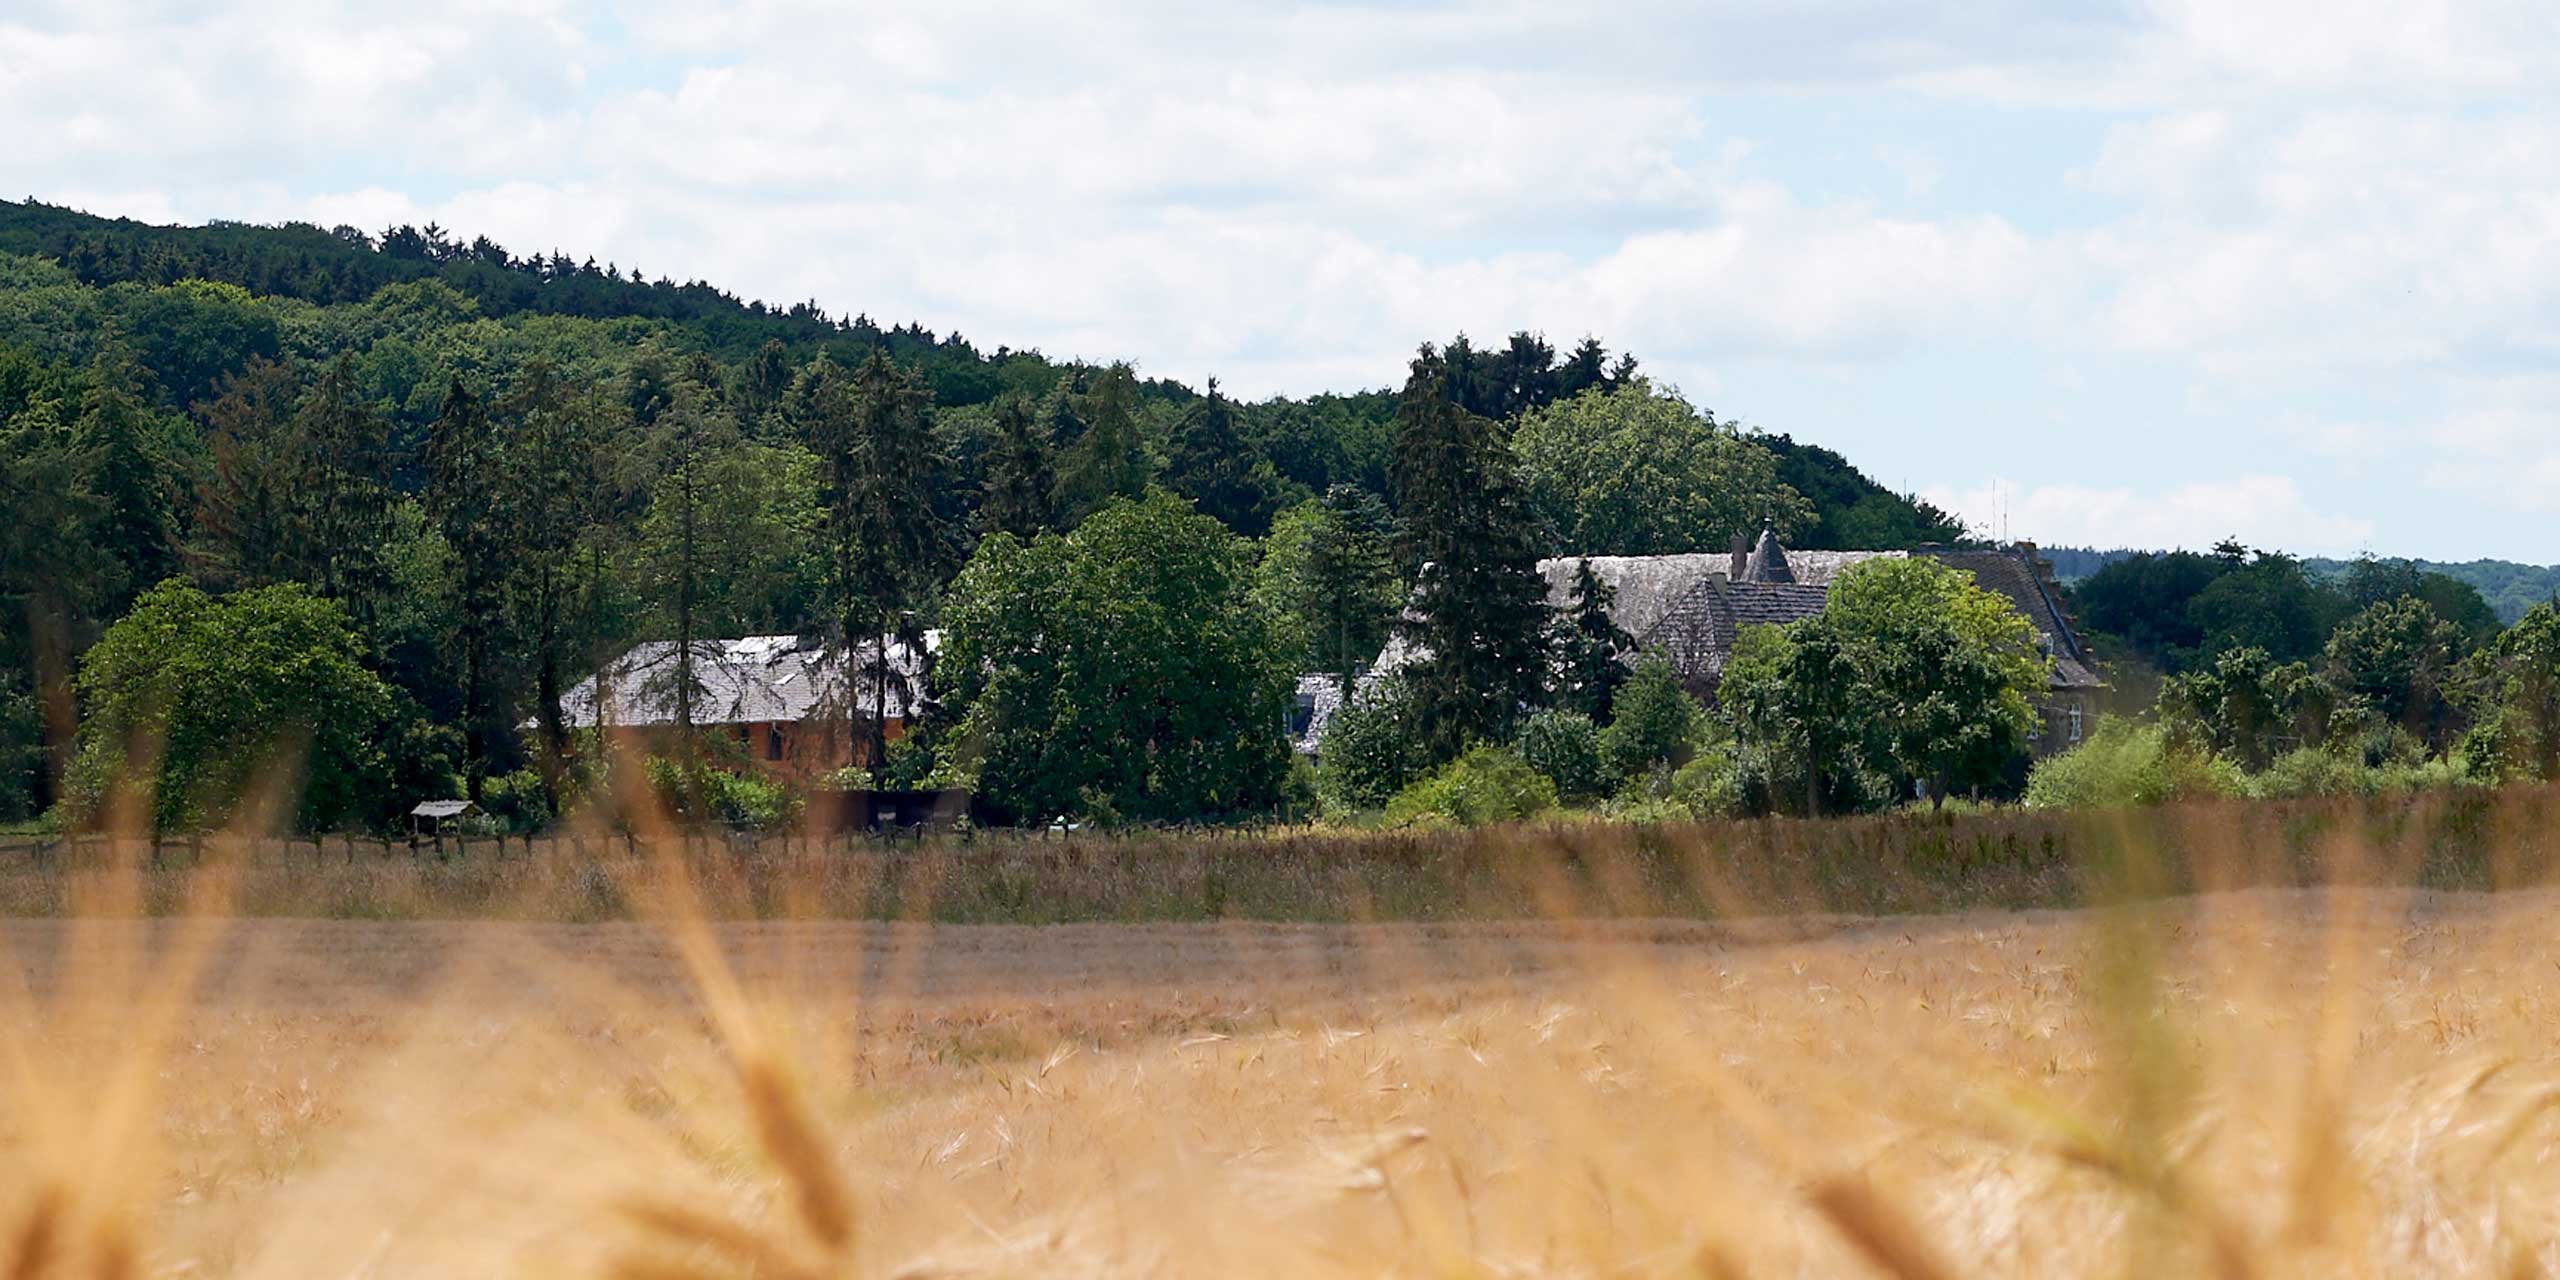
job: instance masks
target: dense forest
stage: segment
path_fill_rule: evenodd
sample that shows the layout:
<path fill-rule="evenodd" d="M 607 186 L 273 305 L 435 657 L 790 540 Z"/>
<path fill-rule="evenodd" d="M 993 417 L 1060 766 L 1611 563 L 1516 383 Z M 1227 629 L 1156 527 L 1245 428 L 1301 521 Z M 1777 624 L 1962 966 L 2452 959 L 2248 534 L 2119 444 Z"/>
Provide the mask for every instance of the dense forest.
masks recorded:
<path fill-rule="evenodd" d="M 1162 494 L 1250 550 L 1249 576 L 1297 670 L 1330 670 L 1378 635 L 1431 547 L 1412 504 L 1432 463 L 1398 455 L 1416 437 L 1413 386 L 1244 402 L 1115 364 L 1070 361 L 798 303 L 779 307 L 620 264 L 514 251 L 437 228 L 157 227 L 29 203 L 0 205 L 0 600 L 0 819 L 29 816 L 130 762 L 116 726 L 148 726 L 170 751 L 246 754 L 238 723 L 305 724 L 325 706 L 365 722 L 323 743 L 378 786 L 337 800 L 328 820 L 378 822 L 404 797 L 526 776 L 558 796 L 560 689 L 638 639 L 785 632 L 857 634 L 936 621 L 947 589 L 993 535 L 1040 547 L 1108 506 Z M 1434 395 L 1455 415 L 1450 459 L 1494 441 L 1503 460 L 1503 546 L 1594 554 L 1716 549 L 1768 519 L 1803 547 L 1892 547 L 1962 538 L 1953 518 L 1875 484 L 1833 451 L 1734 427 L 1653 388 L 1634 359 L 1587 337 L 1566 350 L 1523 332 L 1482 347 L 1462 335 L 1424 351 Z M 1039 572 L 1072 572 L 1116 538 L 1195 538 L 1177 518 L 1141 503 Z M 193 653 L 208 670 L 260 660 L 225 686 L 246 700 L 228 720 L 168 706 Z M 151 644 L 90 652 L 117 625 Z M 184 820 L 187 797 L 162 794 L 163 820 Z"/>
<path fill-rule="evenodd" d="M 2560 566 L 2539 566 L 2492 559 L 2452 562 L 2406 559 L 2388 561 L 2420 574 L 2440 575 L 2475 589 L 2502 623 L 2512 625 L 2535 606 L 2560 598 Z M 2041 549 L 2062 581 L 2069 584 L 2093 576 L 2111 564 L 2148 553 L 2129 548 L 2104 549 L 2061 546 Z M 2300 561 L 2304 571 L 2322 582 L 2341 583 L 2357 570 L 2361 561 L 2308 556 Z"/>

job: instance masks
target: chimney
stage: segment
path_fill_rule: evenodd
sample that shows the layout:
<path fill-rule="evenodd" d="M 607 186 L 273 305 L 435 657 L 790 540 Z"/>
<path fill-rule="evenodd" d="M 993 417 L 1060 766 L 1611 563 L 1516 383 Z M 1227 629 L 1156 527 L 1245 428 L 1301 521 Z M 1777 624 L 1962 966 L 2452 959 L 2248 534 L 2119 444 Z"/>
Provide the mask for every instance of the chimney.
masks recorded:
<path fill-rule="evenodd" d="M 1750 541 L 1746 534 L 1737 531 L 1731 540 L 1728 580 L 1738 582 L 1744 579 L 1747 573 Z"/>

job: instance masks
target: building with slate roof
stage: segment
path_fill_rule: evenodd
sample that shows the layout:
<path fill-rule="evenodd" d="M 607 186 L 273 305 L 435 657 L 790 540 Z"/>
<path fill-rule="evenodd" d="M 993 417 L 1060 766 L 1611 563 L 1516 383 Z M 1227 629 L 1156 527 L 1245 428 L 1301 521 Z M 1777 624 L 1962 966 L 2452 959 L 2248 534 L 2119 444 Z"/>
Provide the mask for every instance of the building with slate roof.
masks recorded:
<path fill-rule="evenodd" d="M 1826 607 L 1830 585 L 1847 569 L 1872 559 L 1922 556 L 1965 570 L 1982 587 L 2009 600 L 2033 626 L 2052 665 L 2035 750 L 2044 755 L 2073 747 L 2093 725 L 2104 682 L 2063 601 L 2050 566 L 2030 542 L 1986 549 L 1925 545 L 1906 551 L 1819 551 L 1787 549 L 1766 529 L 1756 541 L 1738 538 L 1728 554 L 1556 557 L 1538 563 L 1552 609 L 1570 608 L 1579 568 L 1585 562 L 1613 591 L 1610 614 L 1642 651 L 1663 651 L 1692 692 L 1712 703 L 1726 664 L 1745 627 L 1793 623 L 1818 614 Z M 1302 678 L 1291 736 L 1301 751 L 1313 755 L 1342 697 L 1329 676 Z M 1362 687 L 1414 658 L 1399 638 L 1390 642 Z"/>
<path fill-rule="evenodd" d="M 850 708 L 842 658 L 814 639 L 796 636 L 758 636 L 695 642 L 697 690 L 692 713 L 696 726 L 735 734 L 746 757 L 775 772 L 810 774 L 838 768 L 853 760 L 842 727 L 848 716 L 882 715 L 890 740 L 902 735 L 911 721 L 925 709 L 924 670 L 941 636 L 928 631 L 920 648 L 892 639 L 866 646 L 854 658 Z M 571 726 L 646 738 L 672 727 L 677 717 L 671 681 L 679 646 L 667 640 L 641 643 L 562 695 L 563 716 Z M 881 706 L 870 673 L 884 643 L 891 674 Z"/>

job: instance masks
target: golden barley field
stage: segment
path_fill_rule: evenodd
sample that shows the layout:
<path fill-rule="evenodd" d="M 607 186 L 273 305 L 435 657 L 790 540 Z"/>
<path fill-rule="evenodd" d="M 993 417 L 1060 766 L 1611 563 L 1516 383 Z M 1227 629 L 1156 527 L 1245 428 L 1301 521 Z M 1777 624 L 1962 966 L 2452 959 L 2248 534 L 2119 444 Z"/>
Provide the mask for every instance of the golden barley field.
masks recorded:
<path fill-rule="evenodd" d="M 717 920 L 671 867 L 631 893 L 643 919 L 592 924 L 231 918 L 214 911 L 136 919 L 110 876 L 65 918 L 0 921 L 0 1276 L 1692 1276 L 2524 1276 L 2560 1269 L 2560 893 L 2264 887 L 2081 910 L 1707 920 L 995 925 Z"/>

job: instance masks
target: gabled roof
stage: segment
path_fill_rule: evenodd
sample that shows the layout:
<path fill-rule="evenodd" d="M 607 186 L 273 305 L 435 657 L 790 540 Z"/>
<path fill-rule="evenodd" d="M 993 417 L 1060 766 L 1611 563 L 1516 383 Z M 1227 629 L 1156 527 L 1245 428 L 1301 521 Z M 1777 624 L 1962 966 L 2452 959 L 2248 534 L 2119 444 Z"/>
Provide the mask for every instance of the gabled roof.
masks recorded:
<path fill-rule="evenodd" d="M 838 710 L 844 697 L 841 655 L 831 655 L 817 640 L 783 634 L 696 642 L 693 648 L 697 691 L 692 715 L 697 725 L 803 722 Z M 644 726 L 673 724 L 676 712 L 672 683 L 680 646 L 669 640 L 638 643 L 603 671 L 602 721 L 611 725 Z M 922 654 L 895 640 L 885 641 L 892 672 L 884 714 L 895 719 L 912 718 L 907 687 L 920 685 L 924 661 L 938 645 L 939 633 L 927 632 Z M 598 679 L 592 676 L 562 694 L 563 717 L 573 726 L 594 725 L 599 719 Z M 870 670 L 883 641 L 864 644 L 853 660 L 861 711 L 871 708 Z"/>
<path fill-rule="evenodd" d="M 478 812 L 478 806 L 467 799 L 424 800 L 415 805 L 409 813 L 414 817 L 445 819 L 464 816 Z"/>

